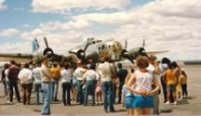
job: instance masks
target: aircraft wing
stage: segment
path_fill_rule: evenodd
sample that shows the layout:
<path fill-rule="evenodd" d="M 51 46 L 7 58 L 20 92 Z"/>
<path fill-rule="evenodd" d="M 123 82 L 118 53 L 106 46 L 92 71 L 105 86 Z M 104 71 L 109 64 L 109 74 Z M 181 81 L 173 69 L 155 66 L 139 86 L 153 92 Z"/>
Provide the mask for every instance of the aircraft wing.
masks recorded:
<path fill-rule="evenodd" d="M 156 55 L 169 52 L 168 50 L 163 50 L 165 51 L 150 51 L 146 52 L 147 54 L 152 55 Z"/>
<path fill-rule="evenodd" d="M 25 62 L 29 62 L 33 59 L 33 55 L 31 54 L 20 54 L 22 53 L 14 54 L 10 53 L 12 54 L 5 54 L 7 53 L 3 54 L 1 52 L 0 57 L 0 61 L 8 61 L 15 60 L 17 62 L 21 62 L 19 63 Z"/>

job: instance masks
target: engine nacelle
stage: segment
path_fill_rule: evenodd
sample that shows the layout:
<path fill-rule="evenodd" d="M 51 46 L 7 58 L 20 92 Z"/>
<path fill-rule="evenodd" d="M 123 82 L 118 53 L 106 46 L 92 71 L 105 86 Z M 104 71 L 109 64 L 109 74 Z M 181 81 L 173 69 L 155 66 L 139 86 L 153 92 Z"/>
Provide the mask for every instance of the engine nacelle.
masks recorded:
<path fill-rule="evenodd" d="M 49 58 L 47 59 L 52 59 L 54 57 L 54 53 L 52 49 L 50 48 L 45 48 L 45 50 L 43 52 L 44 57 Z"/>
<path fill-rule="evenodd" d="M 81 50 L 78 50 L 76 54 L 79 59 L 85 60 L 85 54 L 84 50 L 80 49 Z"/>

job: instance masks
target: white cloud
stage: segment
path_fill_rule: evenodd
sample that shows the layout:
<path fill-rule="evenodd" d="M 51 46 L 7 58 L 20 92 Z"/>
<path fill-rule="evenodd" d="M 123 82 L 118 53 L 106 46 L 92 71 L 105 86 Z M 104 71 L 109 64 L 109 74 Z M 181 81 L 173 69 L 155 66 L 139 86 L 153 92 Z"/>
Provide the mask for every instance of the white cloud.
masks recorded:
<path fill-rule="evenodd" d="M 4 10 L 8 7 L 4 4 L 5 0 L 0 0 L 0 11 L 3 10 Z"/>
<path fill-rule="evenodd" d="M 68 22 L 61 22 L 57 21 L 53 22 L 46 22 L 42 23 L 36 28 L 29 32 L 22 32 L 20 36 L 24 39 L 31 41 L 33 38 L 37 37 L 42 45 L 44 46 L 43 37 L 46 35 L 50 45 L 56 52 L 62 53 L 66 52 L 72 47 L 82 43 L 83 39 L 89 37 L 94 37 L 98 39 L 103 39 L 114 38 L 118 40 L 128 39 L 128 48 L 136 47 L 142 45 L 142 40 L 146 38 L 146 50 L 169 50 L 169 53 L 160 55 L 161 57 L 165 55 L 165 56 L 169 57 L 174 60 L 181 59 L 201 59 L 201 55 L 197 54 L 201 52 L 201 44 L 200 39 L 201 35 L 199 31 L 201 30 L 201 19 L 199 18 L 201 15 L 201 0 L 158 0 L 149 3 L 141 7 L 134 9 L 130 9 L 118 12 L 108 13 L 91 13 L 70 17 Z M 46 7 L 42 6 L 44 1 L 32 1 L 38 3 L 41 9 L 34 7 L 34 10 L 38 12 L 46 11 L 47 12 L 57 11 L 68 10 L 72 8 L 89 8 L 87 7 L 107 8 L 102 5 L 97 6 L 89 4 L 86 6 L 82 6 L 79 4 L 75 7 L 70 6 L 66 8 L 54 8 L 51 3 L 47 1 Z M 98 24 L 106 28 L 111 26 L 111 33 L 101 33 L 97 30 L 93 30 Z M 73 3 L 78 1 L 76 0 L 71 2 Z M 1 30 L 0 35 L 3 35 Z M 120 4 L 118 8 L 122 7 Z M 54 3 L 58 5 L 60 3 Z"/>
<path fill-rule="evenodd" d="M 201 21 L 199 18 L 201 9 L 199 9 L 201 5 L 201 1 L 193 0 L 189 3 L 189 0 L 162 0 L 160 1 L 155 1 L 143 6 L 136 9 L 132 9 L 125 11 L 118 12 L 112 13 L 97 13 L 85 14 L 72 17 L 71 21 L 64 23 L 56 23 L 48 24 L 48 26 L 44 24 L 42 29 L 52 27 L 59 30 L 60 29 L 64 30 L 68 28 L 70 29 L 70 23 L 79 25 L 79 22 L 85 22 L 86 25 L 82 27 L 85 34 L 83 35 L 93 36 L 96 38 L 107 38 L 124 39 L 128 39 L 129 47 L 130 48 L 142 45 L 142 40 L 146 38 L 146 50 L 169 50 L 170 52 L 164 55 L 168 56 L 173 59 L 188 59 L 189 57 L 193 59 L 197 59 L 201 58 L 201 56 L 197 57 L 197 51 L 201 52 L 198 48 L 201 44 L 199 39 L 201 36 L 201 34 L 199 34 L 199 30 L 201 30 L 201 26 L 199 25 Z M 86 33 L 83 29 L 94 28 L 91 26 L 96 26 L 97 23 L 102 25 L 115 27 L 112 33 L 103 34 L 92 30 L 91 32 Z M 60 35 L 56 34 L 58 38 L 62 38 L 62 34 Z M 195 12 L 185 12 L 190 9 Z"/>
<path fill-rule="evenodd" d="M 152 2 L 152 3 L 146 6 L 146 8 L 150 10 L 160 14 L 164 16 L 168 16 L 169 18 L 169 16 L 178 17 L 195 18 L 199 18 L 201 14 L 201 13 L 200 9 L 201 11 L 200 5 L 201 7 L 201 1 L 199 0 L 189 0 L 191 1 L 187 0 L 163 0 L 156 2 Z"/>
<path fill-rule="evenodd" d="M 20 31 L 14 28 L 7 28 L 9 29 L 1 30 L 0 32 L 0 36 L 5 37 L 15 37 L 19 35 L 20 33 Z"/>
<path fill-rule="evenodd" d="M 34 13 L 35 12 L 46 12 L 44 13 L 50 12 L 63 13 L 67 11 L 69 11 L 73 9 L 84 9 L 93 8 L 97 10 L 102 9 L 120 9 L 125 6 L 129 3 L 129 0 L 86 0 L 82 1 L 78 0 L 45 0 L 33 0 L 32 5 Z"/>
<path fill-rule="evenodd" d="M 201 44 L 200 40 L 201 34 L 199 34 L 199 30 L 201 30 L 201 26 L 199 25 L 201 22 L 200 18 L 201 5 L 201 1 L 197 0 L 192 0 L 189 4 L 189 0 L 163 0 L 159 1 L 152 2 L 144 6 L 137 9 L 132 9 L 128 11 L 106 14 L 100 14 L 96 13 L 90 14 L 86 14 L 74 17 L 74 20 L 83 20 L 87 21 L 91 23 L 95 23 L 113 26 L 116 26 L 112 33 L 102 34 L 98 34 L 98 32 L 94 32 L 94 35 L 101 38 L 108 38 L 125 39 L 129 39 L 130 47 L 141 46 L 143 38 L 147 40 L 146 48 L 149 50 L 169 50 L 170 52 L 166 54 L 173 59 L 201 59 L 201 56 L 198 56 L 197 52 L 201 52 L 201 49 L 198 49 Z"/>
<path fill-rule="evenodd" d="M 40 28 L 45 31 L 54 31 L 67 30 L 71 30 L 82 29 L 90 26 L 89 22 L 84 20 L 81 20 L 77 21 L 70 21 L 65 23 L 57 22 L 50 22 L 42 23 L 40 24 Z"/>
<path fill-rule="evenodd" d="M 2 44 L 0 49 L 1 53 L 31 53 L 31 43 L 27 42 L 18 42 L 14 43 L 10 44 L 12 43 L 8 43 Z M 28 49 L 25 49 L 26 48 Z"/>

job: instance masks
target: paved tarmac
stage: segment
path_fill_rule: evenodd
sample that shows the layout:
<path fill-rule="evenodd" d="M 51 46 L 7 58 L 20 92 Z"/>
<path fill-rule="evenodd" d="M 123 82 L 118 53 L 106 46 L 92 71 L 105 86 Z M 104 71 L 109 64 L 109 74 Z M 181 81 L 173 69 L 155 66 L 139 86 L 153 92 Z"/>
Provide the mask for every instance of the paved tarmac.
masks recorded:
<path fill-rule="evenodd" d="M 188 65 L 183 68 L 185 69 L 188 76 L 188 86 L 189 98 L 185 99 L 176 105 L 167 105 L 163 103 L 162 102 L 162 93 L 160 96 L 160 101 L 161 101 L 160 105 L 160 109 L 163 110 L 170 109 L 173 111 L 169 112 L 161 112 L 161 115 L 182 115 L 180 116 L 187 115 L 201 115 L 201 76 L 200 78 L 201 72 L 201 65 Z M 56 102 L 51 105 L 52 115 L 59 116 L 68 115 L 72 116 L 83 115 L 87 116 L 94 115 L 98 116 L 101 115 L 105 115 L 116 116 L 121 115 L 126 116 L 127 114 L 126 110 L 122 106 L 121 104 L 115 104 L 115 110 L 117 110 L 113 113 L 105 113 L 103 109 L 103 105 L 93 106 L 87 106 L 85 107 L 76 103 L 73 102 L 71 106 L 63 106 L 62 102 L 60 101 L 61 102 Z M 32 94 L 32 104 L 30 105 L 24 105 L 21 103 L 17 103 L 16 99 L 14 102 L 16 103 L 11 105 L 7 103 L 7 99 L 3 95 L 3 90 L 2 83 L 0 83 L 0 115 L 21 115 L 19 116 L 31 115 L 35 116 L 40 115 L 40 113 L 41 105 L 35 105 L 34 102 L 34 94 Z M 59 94 L 59 98 L 61 101 L 61 97 Z M 58 93 L 61 94 L 61 92 Z"/>

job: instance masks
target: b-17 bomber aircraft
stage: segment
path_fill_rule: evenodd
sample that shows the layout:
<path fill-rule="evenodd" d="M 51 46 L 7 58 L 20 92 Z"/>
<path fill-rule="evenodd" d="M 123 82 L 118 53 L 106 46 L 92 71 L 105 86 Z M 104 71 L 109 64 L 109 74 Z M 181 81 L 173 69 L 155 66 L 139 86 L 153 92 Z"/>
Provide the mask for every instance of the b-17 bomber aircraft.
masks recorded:
<path fill-rule="evenodd" d="M 124 46 L 120 41 L 114 40 L 105 41 L 101 40 L 95 40 L 98 42 L 93 42 L 95 41 L 94 38 L 90 38 L 92 39 L 87 42 L 91 44 L 86 45 L 84 49 L 79 49 L 75 51 L 71 50 L 70 49 L 69 53 L 76 55 L 78 59 L 81 59 L 82 61 L 87 62 L 88 60 L 92 60 L 95 64 L 96 63 L 101 61 L 101 58 L 108 57 L 112 62 L 121 61 L 126 59 L 133 63 L 134 63 L 134 60 L 140 55 L 154 55 L 164 53 L 169 51 L 156 51 L 146 52 L 144 48 L 145 46 L 145 40 L 143 40 L 143 44 L 142 47 L 138 47 L 127 50 L 127 41 L 125 41 Z"/>
<path fill-rule="evenodd" d="M 127 59 L 133 63 L 134 63 L 134 61 L 139 55 L 156 54 L 167 52 L 168 51 L 161 51 L 145 52 L 144 45 L 145 45 L 145 41 L 143 41 L 143 46 L 138 48 L 133 48 L 129 50 L 127 50 L 127 41 L 125 41 L 125 45 L 118 41 L 114 40 L 105 41 L 101 40 L 97 40 L 93 38 L 88 38 L 87 41 L 83 47 L 80 46 L 76 48 L 78 50 L 69 50 L 70 55 L 60 55 L 55 53 L 52 48 L 49 47 L 47 39 L 44 36 L 44 40 L 46 47 L 43 51 L 39 49 L 40 47 L 38 43 L 37 39 L 34 39 L 32 43 L 32 49 L 33 53 L 31 54 L 24 54 L 20 53 L 14 54 L 0 54 L 0 61 L 7 61 L 14 60 L 21 63 L 26 62 L 37 62 L 41 60 L 41 59 L 45 57 L 49 59 L 50 61 L 55 62 L 62 63 L 67 62 L 74 63 L 79 59 L 83 61 L 86 64 L 88 60 L 92 60 L 95 64 L 96 63 L 100 62 L 102 57 L 108 57 L 112 62 L 121 61 Z"/>

